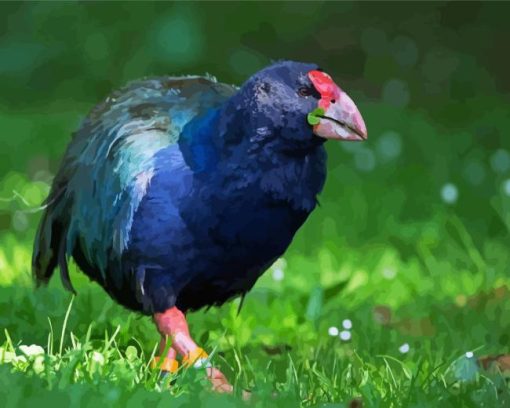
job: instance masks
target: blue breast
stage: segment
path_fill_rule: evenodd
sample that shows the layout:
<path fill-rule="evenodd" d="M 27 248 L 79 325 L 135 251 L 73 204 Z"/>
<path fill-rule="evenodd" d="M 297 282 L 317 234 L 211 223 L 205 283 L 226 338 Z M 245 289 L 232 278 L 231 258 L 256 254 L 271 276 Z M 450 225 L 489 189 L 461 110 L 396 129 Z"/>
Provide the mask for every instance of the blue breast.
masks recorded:
<path fill-rule="evenodd" d="M 302 201 L 308 198 L 314 205 L 293 207 L 288 200 L 281 200 L 271 189 L 267 189 L 267 172 L 244 168 L 245 163 L 240 163 L 238 172 L 230 166 L 226 169 L 217 160 L 217 152 L 200 150 L 200 142 L 190 146 L 183 142 L 168 148 L 158 154 L 156 173 L 135 217 L 131 233 L 132 240 L 125 257 L 138 265 L 142 262 L 149 271 L 144 277 L 144 292 L 151 300 L 153 309 L 165 309 L 168 305 L 168 299 L 175 299 L 176 304 L 184 310 L 199 308 L 206 305 L 223 303 L 231 297 L 248 291 L 268 266 L 285 251 L 297 231 L 314 207 L 316 191 L 309 190 L 303 180 L 296 179 L 294 185 L 303 187 L 295 190 L 294 194 Z M 276 172 L 273 182 L 280 186 L 281 182 Z M 303 176 L 302 172 L 293 169 L 288 173 Z M 304 162 L 298 162 L 296 166 L 305 166 Z M 167 288 L 162 296 L 161 287 Z M 190 153 L 193 160 L 190 166 Z"/>

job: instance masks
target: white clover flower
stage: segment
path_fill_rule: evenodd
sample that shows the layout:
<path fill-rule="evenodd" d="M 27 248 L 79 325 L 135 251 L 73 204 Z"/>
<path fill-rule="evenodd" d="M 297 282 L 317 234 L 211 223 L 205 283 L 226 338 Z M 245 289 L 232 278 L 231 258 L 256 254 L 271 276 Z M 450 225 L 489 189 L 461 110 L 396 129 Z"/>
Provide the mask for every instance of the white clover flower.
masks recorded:
<path fill-rule="evenodd" d="M 12 360 L 10 360 L 14 363 L 27 363 L 27 358 L 25 356 L 21 355 L 17 356 L 14 356 Z"/>
<path fill-rule="evenodd" d="M 284 278 L 285 274 L 282 268 L 277 267 L 277 268 L 274 269 L 272 273 L 272 277 L 274 281 L 282 281 Z"/>
<path fill-rule="evenodd" d="M 96 351 L 95 350 L 92 354 L 92 361 L 100 365 L 104 365 L 105 361 L 105 360 L 104 356 L 100 353 Z"/>
<path fill-rule="evenodd" d="M 285 272 L 284 271 L 287 265 L 287 264 L 284 258 L 279 258 L 273 263 L 272 268 L 272 276 L 273 280 L 277 281 L 281 281 L 283 280 L 285 276 Z"/>
<path fill-rule="evenodd" d="M 347 330 L 353 329 L 352 328 L 352 321 L 349 319 L 344 319 L 342 322 L 342 327 Z"/>
<path fill-rule="evenodd" d="M 42 355 L 44 354 L 44 350 L 41 346 L 33 344 L 33 345 L 28 346 L 24 345 L 19 346 L 20 351 L 24 353 L 25 355 L 30 357 L 31 356 Z"/>
<path fill-rule="evenodd" d="M 474 357 L 474 353 L 471 351 L 469 351 L 465 353 L 465 357 L 469 359 L 473 358 Z"/>
<path fill-rule="evenodd" d="M 405 354 L 409 352 L 410 351 L 410 347 L 408 343 L 403 343 L 399 348 L 399 352 L 403 354 Z"/>
<path fill-rule="evenodd" d="M 395 278 L 397 274 L 397 272 L 394 268 L 390 267 L 385 267 L 382 272 L 383 277 L 386 279 L 391 280 Z"/>
<path fill-rule="evenodd" d="M 333 326 L 328 329 L 328 334 L 331 336 L 337 336 L 339 332 L 338 328 L 334 326 Z"/>
<path fill-rule="evenodd" d="M 349 341 L 351 338 L 351 332 L 346 330 L 344 330 L 339 333 L 340 340 L 341 339 L 343 341 Z"/>
<path fill-rule="evenodd" d="M 16 354 L 15 353 L 11 351 L 7 351 L 5 348 L 1 347 L 0 348 L 0 364 L 3 363 L 7 363 L 11 362 L 16 358 Z"/>
<path fill-rule="evenodd" d="M 35 373 L 40 374 L 43 372 L 44 372 L 45 366 L 44 367 L 45 359 L 43 355 L 37 355 L 34 359 L 33 365 L 32 367 Z"/>

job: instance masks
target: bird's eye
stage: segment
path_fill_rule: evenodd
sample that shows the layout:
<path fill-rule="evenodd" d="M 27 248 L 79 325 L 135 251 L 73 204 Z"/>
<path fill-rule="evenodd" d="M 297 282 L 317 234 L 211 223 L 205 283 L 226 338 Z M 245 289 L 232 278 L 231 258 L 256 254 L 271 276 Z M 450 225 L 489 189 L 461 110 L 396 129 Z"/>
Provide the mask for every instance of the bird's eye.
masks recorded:
<path fill-rule="evenodd" d="M 312 95 L 312 89 L 308 87 L 302 87 L 298 89 L 298 93 L 299 95 L 304 97 Z"/>

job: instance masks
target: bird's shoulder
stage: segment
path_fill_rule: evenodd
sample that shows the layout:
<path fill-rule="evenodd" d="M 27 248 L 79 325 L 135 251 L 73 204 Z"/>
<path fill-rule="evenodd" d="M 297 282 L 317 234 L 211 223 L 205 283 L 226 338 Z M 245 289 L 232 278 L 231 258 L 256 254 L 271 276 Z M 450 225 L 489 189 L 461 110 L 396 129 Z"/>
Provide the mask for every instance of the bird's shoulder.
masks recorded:
<path fill-rule="evenodd" d="M 146 120 L 162 114 L 181 114 L 173 120 L 177 122 L 188 120 L 201 111 L 221 103 L 235 93 L 238 88 L 234 86 L 218 82 L 213 76 L 166 76 L 141 79 L 129 83 L 122 88 L 111 93 L 104 101 L 93 108 L 88 117 L 85 124 L 93 124 L 98 122 L 105 123 L 112 119 L 116 122 L 120 119 L 134 120 L 139 119 Z M 119 114 L 126 116 L 119 119 Z"/>
<path fill-rule="evenodd" d="M 73 223 L 70 227 L 68 239 L 72 243 L 79 238 L 89 262 L 103 269 L 110 251 L 120 256 L 127 244 L 134 215 L 156 172 L 158 153 L 175 145 L 184 127 L 194 118 L 219 105 L 236 91 L 235 87 L 216 82 L 212 77 L 161 77 L 135 81 L 118 91 L 114 92 L 92 110 L 72 139 L 55 180 L 55 195 L 62 186 L 72 214 Z M 173 161 L 180 162 L 182 158 L 176 155 Z M 102 236 L 102 242 L 96 241 L 98 236 Z"/>

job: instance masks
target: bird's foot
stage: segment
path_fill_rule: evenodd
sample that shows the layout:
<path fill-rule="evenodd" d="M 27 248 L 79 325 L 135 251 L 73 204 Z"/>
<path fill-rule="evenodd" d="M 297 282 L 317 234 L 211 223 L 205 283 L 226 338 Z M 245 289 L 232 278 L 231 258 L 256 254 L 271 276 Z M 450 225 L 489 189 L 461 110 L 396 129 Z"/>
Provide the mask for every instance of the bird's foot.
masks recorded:
<path fill-rule="evenodd" d="M 198 347 L 184 356 L 183 357 L 183 365 L 188 366 L 192 366 L 197 369 L 201 368 L 205 368 L 207 377 L 211 383 L 213 391 L 223 393 L 233 393 L 233 386 L 228 381 L 225 375 L 218 369 L 212 366 L 208 355 L 202 348 Z"/>
<path fill-rule="evenodd" d="M 233 393 L 233 387 L 228 381 L 224 374 L 218 369 L 212 366 L 208 354 L 194 342 L 190 335 L 187 323 L 184 314 L 174 306 L 162 313 L 155 313 L 154 320 L 162 337 L 160 349 L 163 354 L 166 347 L 166 342 L 169 337 L 172 341 L 172 345 L 167 355 L 173 358 L 178 354 L 182 356 L 182 362 L 183 366 L 192 367 L 199 369 L 204 369 L 214 391 L 222 393 Z M 243 398 L 248 399 L 250 394 L 243 391 Z"/>
<path fill-rule="evenodd" d="M 154 358 L 151 363 L 151 368 L 160 370 L 163 372 L 170 373 L 174 373 L 178 371 L 179 365 L 178 361 L 176 359 L 165 357 L 166 358 L 155 357 Z"/>
<path fill-rule="evenodd" d="M 200 368 L 205 367 L 205 372 L 214 392 L 232 394 L 234 389 L 225 376 L 220 370 L 211 365 L 206 353 L 202 351 L 201 353 L 195 353 L 196 358 L 192 359 L 188 356 L 184 356 L 182 366 L 192 366 L 196 368 Z M 167 376 L 175 374 L 179 368 L 179 364 L 176 359 L 165 357 L 166 358 L 155 357 L 151 363 L 151 368 L 158 370 L 160 370 L 160 376 L 162 381 L 165 381 Z M 247 401 L 251 398 L 251 394 L 249 391 L 243 390 L 242 395 L 243 400 Z M 175 382 L 174 378 L 171 384 Z"/>
<path fill-rule="evenodd" d="M 167 378 L 169 376 L 173 376 L 177 372 L 179 368 L 179 364 L 177 360 L 173 358 L 163 357 L 155 357 L 151 362 L 151 369 L 159 371 L 159 382 L 161 386 L 166 385 L 166 384 L 171 386 L 175 384 L 176 379 L 172 377 L 168 383 Z"/>
<path fill-rule="evenodd" d="M 209 367 L 211 368 L 206 368 L 207 376 L 212 385 L 212 389 L 217 392 L 222 393 L 233 393 L 233 387 L 228 381 L 224 374 L 219 370 L 213 367 Z"/>
<path fill-rule="evenodd" d="M 224 374 L 219 370 L 213 367 L 205 369 L 207 370 L 207 376 L 212 385 L 212 390 L 219 393 L 225 393 L 232 394 L 234 391 L 233 387 L 228 381 Z M 248 401 L 251 397 L 251 392 L 243 390 L 242 395 L 243 400 Z"/>

